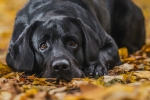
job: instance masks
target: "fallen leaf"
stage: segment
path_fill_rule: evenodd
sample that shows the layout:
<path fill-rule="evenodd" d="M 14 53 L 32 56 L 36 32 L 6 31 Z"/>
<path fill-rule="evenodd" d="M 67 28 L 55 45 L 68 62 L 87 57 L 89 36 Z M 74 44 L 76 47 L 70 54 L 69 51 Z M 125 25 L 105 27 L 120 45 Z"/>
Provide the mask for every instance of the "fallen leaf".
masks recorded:
<path fill-rule="evenodd" d="M 124 77 L 121 75 L 117 75 L 119 76 L 104 76 L 104 80 L 103 81 L 107 83 L 108 82 L 112 81 L 113 79 L 117 79 L 124 80 Z"/>
<path fill-rule="evenodd" d="M 15 72 L 12 72 L 6 75 L 2 76 L 2 78 L 11 78 L 16 76 Z"/>
<path fill-rule="evenodd" d="M 27 76 L 27 79 L 32 80 L 36 79 L 35 78 L 35 74 L 34 74 L 30 76 Z M 44 79 L 43 79 L 44 81 L 46 80 Z"/>
<path fill-rule="evenodd" d="M 134 64 L 130 64 L 126 63 L 124 64 L 119 66 L 115 66 L 114 68 L 115 72 L 122 72 L 126 71 L 126 72 L 134 69 Z"/>
<path fill-rule="evenodd" d="M 68 88 L 65 86 L 63 87 L 57 88 L 49 91 L 49 95 L 53 95 L 55 93 L 61 92 L 66 90 Z"/>
<path fill-rule="evenodd" d="M 26 91 L 25 94 L 28 98 L 29 97 L 33 96 L 38 93 L 37 89 L 30 89 Z"/>
<path fill-rule="evenodd" d="M 58 100 L 64 100 L 64 99 L 67 94 L 66 92 L 59 92 L 61 93 L 56 93 L 54 94 L 57 99 Z M 71 98 L 71 100 L 72 100 L 72 99 Z"/>
<path fill-rule="evenodd" d="M 34 80 L 32 84 L 35 85 L 40 85 L 44 86 L 51 85 L 51 83 L 46 81 L 46 78 L 34 78 Z"/>
<path fill-rule="evenodd" d="M 10 92 L 2 91 L 4 92 L 0 92 L 0 100 L 11 100 L 11 99 L 13 96 Z"/>
<path fill-rule="evenodd" d="M 122 60 L 124 63 L 128 62 L 132 62 L 136 60 L 136 58 L 130 57 L 131 58 L 126 58 Z"/>
<path fill-rule="evenodd" d="M 12 72 L 12 70 L 6 65 L 0 63 L 0 77 L 7 74 Z"/>
<path fill-rule="evenodd" d="M 123 47 L 125 48 L 120 48 L 118 51 L 121 59 L 124 59 L 128 57 L 128 52 L 127 48 Z"/>
<path fill-rule="evenodd" d="M 140 78 L 150 78 L 150 71 L 137 71 L 133 73 L 135 75 L 139 77 Z"/>

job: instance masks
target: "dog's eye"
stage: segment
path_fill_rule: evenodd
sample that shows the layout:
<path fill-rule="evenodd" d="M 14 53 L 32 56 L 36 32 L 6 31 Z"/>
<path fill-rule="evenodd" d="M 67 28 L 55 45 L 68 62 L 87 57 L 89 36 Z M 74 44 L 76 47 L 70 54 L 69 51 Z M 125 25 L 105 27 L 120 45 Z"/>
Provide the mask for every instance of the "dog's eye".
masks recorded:
<path fill-rule="evenodd" d="M 43 50 L 47 48 L 47 43 L 46 42 L 42 42 L 40 45 L 40 49 Z"/>
<path fill-rule="evenodd" d="M 69 42 L 69 46 L 76 47 L 77 47 L 77 42 L 74 40 L 70 40 Z"/>

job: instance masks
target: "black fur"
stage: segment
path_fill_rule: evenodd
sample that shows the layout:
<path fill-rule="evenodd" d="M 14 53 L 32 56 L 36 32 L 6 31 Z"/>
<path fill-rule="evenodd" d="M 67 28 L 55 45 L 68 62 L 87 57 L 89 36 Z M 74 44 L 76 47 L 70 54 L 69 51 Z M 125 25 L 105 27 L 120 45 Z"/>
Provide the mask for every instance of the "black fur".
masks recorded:
<path fill-rule="evenodd" d="M 106 74 L 108 70 L 113 68 L 116 65 L 121 63 L 119 58 L 117 45 L 120 47 L 127 47 L 130 53 L 141 48 L 144 44 L 145 38 L 144 19 L 141 10 L 130 0 L 30 0 L 25 6 L 25 7 L 18 12 L 15 23 L 14 28 L 13 34 L 11 40 L 10 45 L 6 59 L 8 65 L 15 71 L 24 71 L 29 74 L 35 73 L 40 77 L 55 77 L 61 79 L 69 80 L 74 77 L 93 76 L 100 76 Z M 39 49 L 43 43 L 44 45 L 45 49 Z M 112 36 L 114 39 L 113 41 Z"/>

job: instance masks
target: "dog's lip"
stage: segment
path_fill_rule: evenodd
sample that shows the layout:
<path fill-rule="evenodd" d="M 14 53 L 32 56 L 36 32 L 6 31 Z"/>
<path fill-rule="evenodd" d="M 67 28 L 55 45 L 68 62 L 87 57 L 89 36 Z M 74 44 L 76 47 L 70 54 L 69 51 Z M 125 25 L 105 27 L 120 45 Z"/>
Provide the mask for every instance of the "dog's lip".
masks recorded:
<path fill-rule="evenodd" d="M 50 71 L 50 72 L 46 70 L 40 74 L 41 76 L 39 77 L 52 78 L 56 78 L 56 80 L 61 80 L 70 81 L 74 78 L 80 78 L 85 76 L 85 74 L 80 68 L 80 66 L 71 65 L 71 69 L 66 71 L 62 72 L 61 71 L 57 72 Z"/>
<path fill-rule="evenodd" d="M 60 75 L 56 78 L 57 82 L 61 80 L 66 80 L 64 81 L 70 82 L 72 79 L 72 77 L 64 77 L 61 75 Z"/>
<path fill-rule="evenodd" d="M 57 76 L 55 76 L 55 77 L 57 81 L 64 80 L 68 82 L 72 80 L 74 78 L 80 78 L 85 76 L 84 72 L 82 72 L 82 71 L 78 69 L 79 70 L 74 71 L 76 70 L 72 71 L 74 72 L 70 71 L 70 74 L 62 73 L 57 74 Z"/>
<path fill-rule="evenodd" d="M 57 82 L 61 80 L 64 80 L 68 82 L 72 80 L 72 78 L 74 78 L 72 74 L 70 73 L 71 74 L 67 73 L 69 74 L 64 73 L 60 73 L 55 76 L 52 77 L 56 78 Z"/>

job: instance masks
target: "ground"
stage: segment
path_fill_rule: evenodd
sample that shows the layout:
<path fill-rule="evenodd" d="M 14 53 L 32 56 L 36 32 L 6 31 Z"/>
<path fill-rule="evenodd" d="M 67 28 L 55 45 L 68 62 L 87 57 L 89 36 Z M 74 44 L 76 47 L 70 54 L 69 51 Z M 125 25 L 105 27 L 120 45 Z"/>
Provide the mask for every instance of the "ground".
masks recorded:
<path fill-rule="evenodd" d="M 63 81 L 56 82 L 56 79 L 46 78 L 38 78 L 33 75 L 29 76 L 25 76 L 23 72 L 22 73 L 14 72 L 7 66 L 5 61 L 5 57 L 9 43 L 9 42 L 13 28 L 14 21 L 16 13 L 21 7 L 25 4 L 26 0 L 0 0 L 0 57 L 0 100 L 57 100 L 150 100 L 150 57 L 150 11 L 150 0 L 133 0 L 143 11 L 145 18 L 147 36 L 146 41 L 146 45 L 140 50 L 131 55 L 128 55 L 127 49 L 123 48 L 119 49 L 120 58 L 124 63 L 123 65 L 117 66 L 112 70 L 110 70 L 108 75 L 100 77 L 92 78 L 74 78 L 71 82 L 67 82 Z"/>

